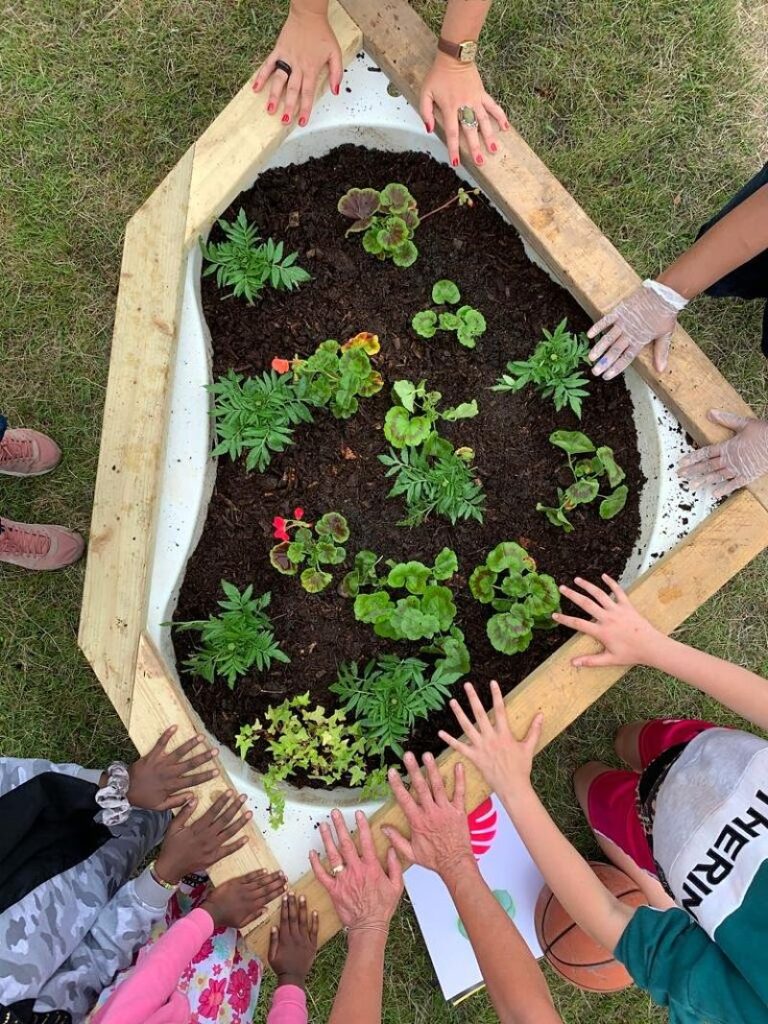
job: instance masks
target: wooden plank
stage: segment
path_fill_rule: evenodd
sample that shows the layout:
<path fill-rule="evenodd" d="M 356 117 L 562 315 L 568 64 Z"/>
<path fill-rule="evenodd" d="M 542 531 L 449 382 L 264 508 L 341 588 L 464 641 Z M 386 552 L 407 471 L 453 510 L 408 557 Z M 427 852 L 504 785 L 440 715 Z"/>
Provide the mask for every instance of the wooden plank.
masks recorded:
<path fill-rule="evenodd" d="M 671 632 L 768 545 L 768 514 L 747 490 L 733 496 L 632 586 L 630 594 L 637 609 L 666 634 Z M 541 710 L 546 714 L 540 749 L 557 736 L 626 673 L 626 668 L 574 669 L 570 662 L 575 656 L 593 652 L 598 646 L 588 637 L 576 635 L 548 658 L 506 697 L 507 715 L 515 735 L 524 735 L 535 713 Z M 341 927 L 325 892 L 310 872 L 294 887 L 321 916 L 320 941 L 325 942 Z M 396 804 L 388 803 L 372 818 L 374 837 L 380 855 L 387 847 L 379 827 L 385 822 L 407 833 L 407 825 Z M 489 793 L 486 783 L 472 765 L 465 762 L 468 807 L 477 806 Z M 249 935 L 249 947 L 263 956 L 267 946 L 271 921 L 265 921 Z M 448 748 L 438 760 L 443 774 L 447 777 L 460 757 Z"/>
<path fill-rule="evenodd" d="M 479 169 L 463 144 L 462 155 L 466 169 L 590 315 L 598 319 L 641 282 L 637 274 L 515 130 L 499 134 L 500 151 Z M 644 351 L 634 366 L 699 444 L 710 444 L 731 437 L 731 431 L 710 422 L 706 415 L 710 408 L 722 408 L 747 416 L 755 414 L 681 327 L 674 334 L 670 367 L 663 375 L 654 371 L 649 348 Z M 421 83 L 431 64 L 436 50 L 436 38 L 406 0 L 384 0 L 376 5 L 364 0 L 340 0 L 363 31 L 365 47 L 408 100 L 418 108 Z M 751 491 L 768 510 L 768 475 L 750 485 Z"/>
<path fill-rule="evenodd" d="M 142 756 L 152 749 L 160 735 L 171 725 L 178 726 L 173 746 L 178 746 L 204 730 L 202 723 L 151 641 L 143 632 L 139 640 L 134 692 L 129 727 L 130 736 Z M 244 832 L 248 839 L 248 844 L 209 870 L 214 884 L 220 884 L 228 879 L 262 868 L 272 871 L 279 870 L 279 865 L 259 829 L 251 822 Z M 195 792 L 199 802 L 194 818 L 204 813 L 215 799 L 228 789 L 234 787 L 220 759 L 216 759 L 215 765 L 221 776 L 196 788 Z M 275 905 L 279 914 L 280 900 Z"/>
<path fill-rule="evenodd" d="M 241 191 L 252 184 L 258 167 L 265 164 L 295 126 L 284 126 L 278 116 L 267 115 L 265 108 L 267 93 L 253 93 L 251 77 L 223 111 L 198 139 L 195 149 L 186 237 L 187 244 L 194 244 L 200 235 L 205 236 L 213 222 Z M 335 0 L 331 0 L 329 7 L 329 20 L 341 47 L 344 66 L 362 46 L 362 35 L 360 30 Z M 325 71 L 318 82 L 317 96 L 322 95 L 329 83 Z"/>
<path fill-rule="evenodd" d="M 138 639 L 144 623 L 155 529 L 155 502 L 162 470 L 168 412 L 168 393 L 174 365 L 185 267 L 184 237 L 192 162 L 191 149 L 137 212 L 127 226 L 115 320 L 94 501 L 79 636 L 80 645 L 124 723 L 128 724 Z"/>

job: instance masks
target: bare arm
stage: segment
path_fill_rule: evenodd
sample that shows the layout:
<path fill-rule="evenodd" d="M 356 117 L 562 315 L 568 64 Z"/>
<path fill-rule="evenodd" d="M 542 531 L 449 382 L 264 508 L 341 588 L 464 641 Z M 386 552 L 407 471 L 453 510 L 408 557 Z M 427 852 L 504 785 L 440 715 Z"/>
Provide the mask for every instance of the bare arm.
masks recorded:
<path fill-rule="evenodd" d="M 448 0 L 442 26 L 442 36 L 449 41 L 458 43 L 469 40 L 478 40 L 491 6 L 490 0 Z"/>
<path fill-rule="evenodd" d="M 388 932 L 379 930 L 349 932 L 348 953 L 328 1024 L 380 1024 L 382 1012 L 384 958 Z"/>
<path fill-rule="evenodd" d="M 657 668 L 706 693 L 759 728 L 768 730 L 768 680 L 744 668 L 698 650 L 666 636 L 650 624 L 633 606 L 621 587 L 605 574 L 602 581 L 610 588 L 611 595 L 585 580 L 576 577 L 575 582 L 582 590 L 563 587 L 559 589 L 567 598 L 592 617 L 594 621 L 559 614 L 553 617 L 559 622 L 595 638 L 605 648 L 600 654 L 583 656 L 574 660 L 576 667 L 591 667 L 641 664 Z"/>

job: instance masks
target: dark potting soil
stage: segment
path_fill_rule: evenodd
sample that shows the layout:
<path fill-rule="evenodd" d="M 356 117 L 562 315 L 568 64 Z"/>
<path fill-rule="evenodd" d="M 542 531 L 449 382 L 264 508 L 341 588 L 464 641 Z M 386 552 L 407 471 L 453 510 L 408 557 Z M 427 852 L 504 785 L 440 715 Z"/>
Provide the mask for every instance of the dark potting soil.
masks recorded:
<path fill-rule="evenodd" d="M 223 681 L 210 685 L 180 669 L 187 695 L 215 736 L 231 746 L 240 726 L 292 695 L 309 690 L 313 701 L 333 709 L 337 699 L 328 690 L 342 661 L 368 659 L 380 652 L 416 653 L 417 647 L 376 638 L 370 626 L 355 622 L 351 601 L 338 596 L 333 585 L 320 595 L 305 594 L 297 579 L 280 576 L 269 564 L 273 517 L 303 506 L 310 521 L 333 509 L 345 514 L 351 527 L 348 553 L 369 547 L 385 558 L 431 562 L 444 545 L 458 552 L 460 574 L 452 584 L 472 660 L 471 677 L 484 691 L 494 677 L 510 690 L 570 635 L 565 629 L 537 633 L 528 651 L 509 658 L 493 650 L 484 631 L 489 612 L 472 598 L 465 583 L 473 568 L 502 540 L 523 543 L 542 570 L 564 583 L 579 575 L 598 581 L 601 572 L 620 575 L 639 532 L 638 496 L 643 482 L 630 400 L 623 380 L 592 383 L 581 423 L 569 410 L 559 412 L 529 389 L 517 394 L 498 394 L 489 390 L 511 359 L 527 358 L 546 329 L 567 317 L 571 329 L 586 330 L 590 321 L 569 294 L 527 259 L 517 233 L 479 196 L 471 208 L 456 205 L 427 219 L 415 233 L 420 257 L 410 269 L 400 269 L 363 252 L 360 235 L 345 237 L 346 221 L 336 212 L 337 199 L 351 186 L 383 188 L 389 181 L 405 182 L 416 198 L 422 215 L 455 195 L 459 182 L 451 169 L 420 153 L 386 153 L 344 145 L 322 158 L 267 172 L 224 213 L 231 221 L 242 206 L 264 236 L 284 240 L 313 278 L 295 294 L 268 292 L 254 306 L 222 295 L 211 276 L 202 281 L 203 308 L 213 339 L 214 377 L 233 369 L 251 376 L 269 368 L 272 357 L 308 356 L 326 337 L 344 341 L 362 330 L 379 334 L 382 352 L 372 360 L 388 384 L 350 420 L 340 421 L 323 409 L 296 431 L 295 444 L 274 459 L 265 473 L 245 472 L 244 462 L 221 458 L 204 533 L 188 566 L 175 619 L 201 619 L 216 611 L 221 579 L 272 593 L 271 615 L 277 637 L 292 663 L 241 678 L 231 692 Z M 386 498 L 390 484 L 376 456 L 389 449 L 381 431 L 395 379 L 425 380 L 451 405 L 477 398 L 480 415 L 439 428 L 455 445 L 471 446 L 487 498 L 485 523 L 463 522 L 454 527 L 438 517 L 413 530 L 396 525 L 405 513 L 404 500 Z M 536 502 L 553 503 L 557 485 L 571 482 L 560 453 L 547 440 L 557 428 L 583 430 L 597 444 L 610 445 L 626 474 L 631 496 L 625 509 L 613 522 L 599 520 L 596 503 L 573 511 L 574 533 L 566 536 L 535 511 Z M 463 301 L 485 313 L 487 330 L 474 351 L 461 347 L 453 335 L 441 332 L 426 342 L 410 329 L 412 314 L 431 305 L 431 285 L 443 277 L 457 282 Z M 415 753 L 439 749 L 438 728 L 456 729 L 448 709 L 419 724 L 410 744 Z M 175 633 L 174 640 L 180 667 L 194 648 L 196 633 Z M 248 758 L 259 769 L 268 763 L 259 743 Z M 224 237 L 216 226 L 211 240 Z"/>

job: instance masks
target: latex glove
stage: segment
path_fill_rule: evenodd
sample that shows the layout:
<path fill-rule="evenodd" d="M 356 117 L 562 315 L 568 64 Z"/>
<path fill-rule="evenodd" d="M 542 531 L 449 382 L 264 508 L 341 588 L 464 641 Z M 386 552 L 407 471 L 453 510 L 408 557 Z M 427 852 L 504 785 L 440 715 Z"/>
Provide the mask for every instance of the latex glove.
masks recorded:
<path fill-rule="evenodd" d="M 592 372 L 597 376 L 603 375 L 606 380 L 614 378 L 630 364 L 644 346 L 654 341 L 654 366 L 659 373 L 666 369 L 672 333 L 676 324 L 678 314 L 687 304 L 687 300 L 672 289 L 655 281 L 647 280 L 589 329 L 587 337 L 593 339 L 603 332 L 602 337 L 589 353 L 589 360 L 596 362 Z"/>
<path fill-rule="evenodd" d="M 694 489 L 711 488 L 715 498 L 724 497 L 768 472 L 768 422 L 718 410 L 710 410 L 708 414 L 710 420 L 736 432 L 734 436 L 725 441 L 705 447 L 685 457 L 678 465 L 679 475 L 690 483 Z"/>
<path fill-rule="evenodd" d="M 270 88 L 266 109 L 269 114 L 276 114 L 284 96 L 282 123 L 289 124 L 298 111 L 298 126 L 303 127 L 308 123 L 313 106 L 318 79 L 324 67 L 328 64 L 330 88 L 338 96 L 343 73 L 341 50 L 326 15 L 308 11 L 296 10 L 292 7 L 273 49 L 259 69 L 253 83 L 253 91 L 260 92 L 269 82 Z M 290 77 L 275 67 L 277 60 L 282 60 L 293 68 Z"/>
<path fill-rule="evenodd" d="M 509 122 L 503 110 L 486 91 L 475 63 L 462 64 L 450 56 L 438 52 L 432 65 L 423 82 L 420 103 L 420 111 L 428 132 L 433 132 L 435 121 L 434 106 L 439 107 L 445 132 L 449 156 L 452 166 L 457 167 L 459 163 L 459 146 L 460 132 L 464 131 L 474 162 L 480 166 L 485 162 L 480 143 L 481 134 L 486 151 L 492 154 L 498 152 L 498 143 L 494 131 L 494 120 L 502 131 L 509 131 Z M 479 124 L 479 128 L 469 128 L 459 125 L 458 111 L 461 106 L 473 107 Z"/>

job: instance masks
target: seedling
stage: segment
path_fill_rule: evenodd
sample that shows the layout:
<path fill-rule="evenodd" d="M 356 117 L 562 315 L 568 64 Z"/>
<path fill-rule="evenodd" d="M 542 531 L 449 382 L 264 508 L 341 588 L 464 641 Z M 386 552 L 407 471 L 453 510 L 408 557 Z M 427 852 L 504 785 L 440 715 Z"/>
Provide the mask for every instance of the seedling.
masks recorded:
<path fill-rule="evenodd" d="M 590 365 L 587 355 L 589 344 L 585 335 L 576 336 L 567 330 L 567 320 L 563 319 L 552 334 L 544 329 L 544 340 L 540 341 L 528 360 L 509 362 L 506 368 L 507 372 L 497 382 L 492 390 L 500 392 L 518 392 L 531 383 L 543 399 L 552 398 L 557 411 L 568 406 L 581 419 L 582 399 L 590 394 L 587 389 L 588 380 L 579 370 L 580 365 Z"/>
<path fill-rule="evenodd" d="M 270 605 L 271 597 L 269 591 L 257 598 L 253 597 L 253 586 L 249 585 L 242 593 L 232 584 L 223 579 L 220 583 L 226 599 L 217 602 L 222 612 L 205 620 L 178 622 L 172 625 L 179 631 L 197 631 L 201 633 L 200 647 L 184 664 L 194 674 L 211 683 L 218 677 L 222 677 L 232 691 L 238 678 L 254 667 L 259 671 L 268 670 L 273 661 L 289 663 L 290 659 L 281 649 L 275 638 L 271 621 L 265 609 Z"/>
<path fill-rule="evenodd" d="M 566 452 L 569 467 L 575 482 L 565 489 L 557 488 L 558 506 L 552 507 L 537 503 L 536 510 L 544 513 L 551 524 L 569 533 L 575 529 L 566 514 L 579 505 L 591 503 L 600 496 L 599 516 L 605 520 L 613 519 L 625 506 L 628 495 L 628 487 L 621 482 L 625 479 L 625 471 L 615 462 L 613 450 L 606 446 L 596 447 L 588 437 L 579 431 L 570 431 L 557 430 L 549 436 L 550 443 Z M 600 494 L 602 478 L 607 478 L 608 485 L 614 490 L 609 494 Z M 578 455 L 593 457 L 573 460 Z"/>
<path fill-rule="evenodd" d="M 536 572 L 536 563 L 523 547 L 513 542 L 502 542 L 489 553 L 484 564 L 475 568 L 469 579 L 470 592 L 480 603 L 491 605 L 495 612 L 487 622 L 487 635 L 493 647 L 502 653 L 509 655 L 527 650 L 532 640 L 534 629 L 553 628 L 552 613 L 560 608 L 560 594 L 552 576 Z"/>
<path fill-rule="evenodd" d="M 303 385 L 302 394 L 310 405 L 321 407 L 328 406 L 336 419 L 348 419 L 359 409 L 358 397 L 371 397 L 383 388 L 383 378 L 371 365 L 370 356 L 379 352 L 380 344 L 376 335 L 366 332 L 357 335 L 343 344 L 333 340 L 323 341 L 308 359 L 295 358 L 291 363 L 295 381 Z"/>
<path fill-rule="evenodd" d="M 426 382 L 422 380 L 418 385 L 406 380 L 398 380 L 393 387 L 393 395 L 395 403 L 386 414 L 384 428 L 384 435 L 393 447 L 400 448 L 422 444 L 435 430 L 435 425 L 438 420 L 452 421 L 475 417 L 479 412 L 476 399 L 442 411 L 437 409 L 443 395 L 436 391 L 427 391 Z"/>
<path fill-rule="evenodd" d="M 484 517 L 485 495 L 471 465 L 474 454 L 473 450 L 465 447 L 454 450 L 450 442 L 432 432 L 421 446 L 394 450 L 377 458 L 387 469 L 386 477 L 395 477 L 395 482 L 387 497 L 404 496 L 409 514 L 398 525 L 414 527 L 420 525 L 433 513 L 443 516 L 455 525 L 457 521 L 472 519 L 482 524 Z"/>
<path fill-rule="evenodd" d="M 246 469 L 264 471 L 271 461 L 273 454 L 283 452 L 293 441 L 293 427 L 302 423 L 312 423 L 313 419 L 307 403 L 287 374 L 278 375 L 275 371 L 264 372 L 261 377 L 246 378 L 230 369 L 228 373 L 206 388 L 216 397 L 212 412 L 218 442 L 212 452 L 213 457 L 226 454 L 234 461 L 247 451 Z"/>
<path fill-rule="evenodd" d="M 273 521 L 275 537 L 281 541 L 270 550 L 270 562 L 277 571 L 286 576 L 295 576 L 304 565 L 300 575 L 301 586 L 309 593 L 320 593 L 332 582 L 332 574 L 321 567 L 325 565 L 340 565 L 346 558 L 346 549 L 342 546 L 350 535 L 347 520 L 339 512 L 327 512 L 314 524 L 304 522 L 302 516 L 289 521 L 278 517 Z M 298 508 L 296 512 L 304 512 Z"/>
<path fill-rule="evenodd" d="M 311 778 L 331 785 L 345 779 L 354 787 L 367 782 L 366 789 L 370 788 L 373 781 L 366 769 L 366 744 L 359 725 L 349 723 L 341 709 L 328 715 L 321 705 L 309 710 L 310 696 L 306 693 L 286 700 L 280 706 L 267 708 L 264 725 L 257 719 L 251 724 L 243 725 L 235 739 L 235 748 L 244 760 L 258 739 L 265 742 L 269 753 L 269 767 L 263 778 L 265 790 L 270 801 L 270 825 L 277 829 L 284 821 L 285 799 L 280 784 L 300 771 Z"/>
<path fill-rule="evenodd" d="M 352 188 L 338 201 L 338 212 L 354 221 L 345 234 L 363 232 L 363 249 L 381 260 L 391 259 L 397 267 L 410 267 L 418 258 L 418 250 L 412 239 L 413 234 L 420 222 L 416 200 L 404 184 L 390 182 L 382 191 L 371 188 Z"/>
<path fill-rule="evenodd" d="M 459 342 L 467 348 L 475 348 L 478 339 L 486 330 L 486 320 L 482 313 L 468 305 L 461 305 L 455 312 L 445 311 L 440 312 L 433 309 L 425 310 L 414 315 L 411 322 L 413 328 L 418 335 L 426 339 L 433 338 L 438 329 L 448 331 L 455 331 Z M 447 279 L 441 279 L 432 287 L 432 300 L 435 305 L 458 305 L 461 299 L 458 287 L 455 283 Z"/>
<path fill-rule="evenodd" d="M 355 556 L 353 569 L 345 575 L 339 589 L 341 595 L 347 597 L 356 597 L 362 587 L 374 587 L 380 582 L 376 569 L 381 560 L 375 552 L 368 550 L 362 550 Z"/>
<path fill-rule="evenodd" d="M 306 270 L 296 265 L 297 251 L 284 256 L 284 244 L 270 238 L 265 241 L 260 240 L 257 227 L 249 222 L 242 207 L 234 223 L 221 219 L 217 222 L 226 236 L 226 241 L 206 244 L 201 238 L 200 245 L 203 255 L 209 265 L 204 269 L 203 277 L 215 274 L 218 288 L 232 287 L 231 296 L 245 298 L 249 305 L 253 305 L 267 285 L 278 291 L 291 291 L 311 279 Z"/>

